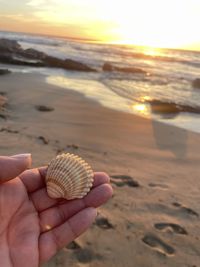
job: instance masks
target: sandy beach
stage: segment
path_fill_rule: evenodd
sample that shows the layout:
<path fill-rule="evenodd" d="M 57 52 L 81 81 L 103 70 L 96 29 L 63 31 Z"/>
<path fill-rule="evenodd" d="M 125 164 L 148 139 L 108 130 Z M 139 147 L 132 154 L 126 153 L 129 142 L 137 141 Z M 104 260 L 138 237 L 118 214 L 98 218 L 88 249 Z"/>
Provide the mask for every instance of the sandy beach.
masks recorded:
<path fill-rule="evenodd" d="M 105 171 L 110 175 L 114 191 L 113 199 L 100 209 L 98 219 L 88 232 L 58 253 L 45 267 L 157 267 L 197 267 L 200 263 L 200 183 L 199 179 L 200 163 L 200 135 L 148 119 L 141 118 L 131 114 L 115 111 L 101 106 L 94 101 L 90 101 L 80 94 L 45 83 L 45 76 L 34 74 L 13 73 L 0 77 L 0 94 L 4 95 L 8 101 L 5 110 L 0 112 L 5 116 L 0 116 L 0 155 L 9 155 L 28 152 L 32 153 L 34 167 L 45 165 L 58 153 L 65 151 L 75 153 L 85 158 L 92 166 L 95 171 Z"/>

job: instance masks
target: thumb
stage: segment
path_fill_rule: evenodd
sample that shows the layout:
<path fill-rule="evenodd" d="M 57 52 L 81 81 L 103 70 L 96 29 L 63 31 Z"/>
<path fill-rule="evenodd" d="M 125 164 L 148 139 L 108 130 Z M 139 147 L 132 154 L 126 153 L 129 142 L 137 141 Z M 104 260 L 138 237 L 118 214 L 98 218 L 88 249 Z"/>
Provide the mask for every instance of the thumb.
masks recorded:
<path fill-rule="evenodd" d="M 26 169 L 31 167 L 31 154 L 18 154 L 20 155 L 15 155 L 10 157 L 2 156 L 0 156 L 0 183 L 2 183 L 7 181 L 16 177 L 20 174 Z"/>

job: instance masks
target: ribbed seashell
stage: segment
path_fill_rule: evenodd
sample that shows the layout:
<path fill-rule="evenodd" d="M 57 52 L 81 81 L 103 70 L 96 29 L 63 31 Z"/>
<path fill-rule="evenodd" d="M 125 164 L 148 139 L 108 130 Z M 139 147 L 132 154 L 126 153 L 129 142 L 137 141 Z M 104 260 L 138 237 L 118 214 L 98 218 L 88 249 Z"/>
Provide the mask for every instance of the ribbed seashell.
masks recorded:
<path fill-rule="evenodd" d="M 73 154 L 68 153 L 66 154 L 62 154 L 57 156 L 56 158 L 52 159 L 48 167 L 46 177 L 47 192 L 50 198 L 64 198 L 68 200 L 78 198 L 82 198 L 89 192 L 91 187 L 92 187 L 94 174 L 91 168 L 83 159 L 78 156 Z"/>

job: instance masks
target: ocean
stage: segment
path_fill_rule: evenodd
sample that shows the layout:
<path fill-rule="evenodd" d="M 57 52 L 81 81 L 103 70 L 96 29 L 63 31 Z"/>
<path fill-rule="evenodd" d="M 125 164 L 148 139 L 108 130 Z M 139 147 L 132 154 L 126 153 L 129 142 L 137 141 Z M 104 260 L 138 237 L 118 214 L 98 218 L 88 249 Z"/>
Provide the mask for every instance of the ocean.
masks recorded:
<path fill-rule="evenodd" d="M 200 133 L 200 89 L 193 88 L 192 83 L 195 79 L 200 78 L 200 52 L 168 49 L 156 49 L 132 46 L 89 43 L 64 38 L 52 37 L 0 31 L 0 38 L 5 38 L 15 40 L 25 49 L 32 48 L 62 59 L 72 59 L 85 63 L 91 67 L 95 68 L 97 72 L 87 72 L 69 71 L 58 69 L 8 65 L 13 72 L 36 73 L 44 74 L 47 82 L 61 87 L 67 90 L 74 90 L 82 93 L 85 97 L 96 101 L 102 105 L 109 108 L 138 115 L 147 118 L 176 126 L 185 129 Z M 167 114 L 156 112 L 152 108 L 151 101 L 156 101 L 159 103 L 168 103 L 176 106 L 183 107 L 184 111 Z M 120 69 L 138 68 L 146 73 L 129 73 L 126 71 L 103 71 L 102 67 L 106 62 Z M 5 65 L 0 64 L 0 68 L 5 68 Z M 197 110 L 198 112 L 190 112 L 190 110 Z"/>

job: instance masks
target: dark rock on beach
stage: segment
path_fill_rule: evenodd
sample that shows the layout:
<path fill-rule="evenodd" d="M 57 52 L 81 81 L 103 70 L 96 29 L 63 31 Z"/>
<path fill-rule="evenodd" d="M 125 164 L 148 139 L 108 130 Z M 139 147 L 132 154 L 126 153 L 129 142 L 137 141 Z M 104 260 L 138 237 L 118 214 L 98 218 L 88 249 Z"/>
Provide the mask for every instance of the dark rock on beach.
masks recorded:
<path fill-rule="evenodd" d="M 67 59 L 63 60 L 55 57 L 50 56 L 44 53 L 31 48 L 25 50 L 19 45 L 17 41 L 13 40 L 4 39 L 0 39 L 0 61 L 1 63 L 18 65 L 22 65 L 38 67 L 46 67 L 61 68 L 66 70 L 81 71 L 91 72 L 95 72 L 96 70 L 80 62 L 69 59 Z"/>
<path fill-rule="evenodd" d="M 90 72 L 91 71 L 95 72 L 95 70 L 80 62 L 69 59 L 62 60 L 54 57 L 48 56 L 46 56 L 43 60 L 44 64 L 48 67 L 53 67 L 62 68 L 67 70 L 82 71 Z"/>
<path fill-rule="evenodd" d="M 45 59 L 47 55 L 44 53 L 40 51 L 35 50 L 35 49 L 30 48 L 28 49 L 27 49 L 23 51 L 25 57 L 26 56 L 28 58 L 34 59 L 38 59 L 40 60 Z"/>
<path fill-rule="evenodd" d="M 12 40 L 1 38 L 0 41 L 0 52 L 3 53 L 3 52 L 6 53 L 4 52 L 9 53 L 19 53 L 23 51 L 23 50 L 18 42 L 14 40 Z"/>
<path fill-rule="evenodd" d="M 161 101 L 159 100 L 151 100 L 146 102 L 151 105 L 151 109 L 153 113 L 162 114 L 174 114 L 182 112 L 186 112 L 200 114 L 200 107 L 193 107 L 185 105 L 173 103 Z"/>
<path fill-rule="evenodd" d="M 34 107 L 39 111 L 44 112 L 49 112 L 54 111 L 54 108 L 52 107 L 42 105 L 38 105 Z"/>
<path fill-rule="evenodd" d="M 10 70 L 6 69 L 0 69 L 0 75 L 10 74 L 12 72 Z"/>
<path fill-rule="evenodd" d="M 200 78 L 196 78 L 198 79 L 195 79 L 192 83 L 193 88 L 196 88 L 200 89 Z"/>
<path fill-rule="evenodd" d="M 28 58 L 26 58 L 18 54 L 17 55 L 9 54 L 1 54 L 1 49 L 0 52 L 0 62 L 6 64 L 21 65 L 35 67 L 43 67 L 46 65 L 43 62 L 35 60 L 32 60 Z"/>
<path fill-rule="evenodd" d="M 109 63 L 104 63 L 103 68 L 102 66 L 103 71 L 113 72 L 114 71 L 129 73 L 145 74 L 147 74 L 147 72 L 142 69 L 138 68 L 130 67 L 118 67 L 114 66 Z"/>

